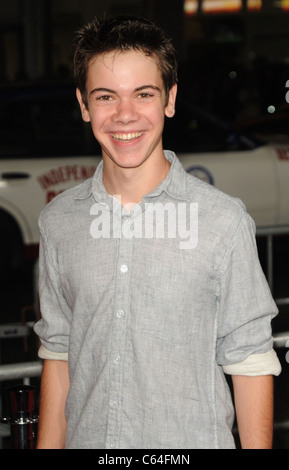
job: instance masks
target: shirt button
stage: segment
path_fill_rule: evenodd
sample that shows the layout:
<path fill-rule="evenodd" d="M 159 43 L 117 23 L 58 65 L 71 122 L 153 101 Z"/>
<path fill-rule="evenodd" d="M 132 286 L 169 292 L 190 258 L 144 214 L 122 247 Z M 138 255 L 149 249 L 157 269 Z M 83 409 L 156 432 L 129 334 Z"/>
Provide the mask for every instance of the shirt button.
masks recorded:
<path fill-rule="evenodd" d="M 124 316 L 124 311 L 122 310 L 120 310 L 116 312 L 116 316 L 119 318 L 125 317 Z"/>
<path fill-rule="evenodd" d="M 121 360 L 121 359 L 120 355 L 116 355 L 114 358 L 114 362 L 117 364 L 119 364 Z"/>
<path fill-rule="evenodd" d="M 128 266 L 124 264 L 125 265 L 121 265 L 120 269 L 122 273 L 126 273 L 128 270 Z"/>
<path fill-rule="evenodd" d="M 125 224 L 129 227 L 131 227 L 133 225 L 133 221 L 132 220 L 128 218 L 128 219 L 125 220 Z"/>
<path fill-rule="evenodd" d="M 115 448 L 115 443 L 113 442 L 110 443 L 110 448 Z"/>

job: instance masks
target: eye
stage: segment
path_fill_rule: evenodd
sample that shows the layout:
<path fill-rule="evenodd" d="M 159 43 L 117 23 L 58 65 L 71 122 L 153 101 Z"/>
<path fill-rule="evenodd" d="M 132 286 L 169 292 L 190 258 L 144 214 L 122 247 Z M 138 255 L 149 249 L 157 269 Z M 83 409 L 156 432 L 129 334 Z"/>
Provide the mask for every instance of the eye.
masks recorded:
<path fill-rule="evenodd" d="M 106 102 L 112 100 L 112 97 L 109 95 L 103 95 L 96 98 L 97 101 L 101 101 Z"/>
<path fill-rule="evenodd" d="M 153 95 L 153 94 L 146 92 L 142 92 L 140 93 L 139 93 L 138 97 L 141 99 L 148 99 L 154 96 Z"/>

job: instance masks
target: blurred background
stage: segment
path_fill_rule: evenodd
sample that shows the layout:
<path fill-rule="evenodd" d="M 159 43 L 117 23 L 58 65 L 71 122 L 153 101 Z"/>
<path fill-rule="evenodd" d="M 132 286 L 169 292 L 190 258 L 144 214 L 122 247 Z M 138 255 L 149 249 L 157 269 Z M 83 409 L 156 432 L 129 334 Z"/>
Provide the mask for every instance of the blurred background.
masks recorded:
<path fill-rule="evenodd" d="M 285 105 L 285 85 L 288 78 L 288 0 L 282 0 L 109 0 L 105 1 L 99 0 L 1 0 L 0 9 L 0 78 L 2 82 L 13 82 L 17 81 L 70 79 L 72 75 L 73 40 L 75 31 L 94 16 L 105 14 L 109 15 L 132 14 L 144 16 L 152 19 L 162 26 L 172 36 L 179 55 L 181 85 L 186 87 L 194 101 L 219 114 L 238 121 L 248 120 L 272 111 L 272 106 L 276 109 Z"/>
<path fill-rule="evenodd" d="M 179 110 L 165 138 L 167 146 L 188 155 L 195 154 L 187 169 L 201 177 L 208 175 L 208 181 L 233 194 L 238 182 L 241 197 L 252 211 L 257 227 L 257 241 L 261 263 L 281 313 L 273 323 L 276 350 L 283 367 L 282 373 L 275 381 L 275 423 L 274 448 L 289 448 L 289 367 L 286 359 L 289 324 L 288 310 L 289 286 L 288 262 L 289 258 L 289 123 L 288 119 L 289 93 L 289 0 L 0 0 L 0 291 L 0 417 L 12 416 L 7 387 L 22 383 L 35 387 L 35 411 L 37 415 L 41 366 L 37 358 L 38 344 L 31 327 L 39 315 L 37 295 L 37 253 L 38 245 L 37 218 L 42 207 L 59 192 L 91 174 L 95 166 L 94 160 L 99 150 L 80 118 L 74 92 L 72 68 L 74 35 L 76 31 L 95 16 L 134 15 L 147 17 L 162 26 L 173 39 L 179 58 Z M 11 448 L 11 431 L 8 421 L 0 424 L 0 448 Z M 237 163 L 229 174 L 223 155 Z M 226 179 L 231 179 L 232 189 L 228 185 Z M 258 209 L 253 206 L 260 197 Z M 213 154 L 214 162 L 209 166 Z"/>

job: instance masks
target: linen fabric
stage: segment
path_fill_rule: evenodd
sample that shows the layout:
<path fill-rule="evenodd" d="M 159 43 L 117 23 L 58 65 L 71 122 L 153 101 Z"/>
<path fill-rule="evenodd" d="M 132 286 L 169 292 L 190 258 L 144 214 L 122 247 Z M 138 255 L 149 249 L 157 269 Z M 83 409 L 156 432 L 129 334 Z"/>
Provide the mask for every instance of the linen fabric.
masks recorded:
<path fill-rule="evenodd" d="M 102 182 L 102 161 L 98 166 L 94 177 L 56 197 L 41 213 L 39 223 L 41 233 L 40 250 L 40 284 L 41 317 L 34 329 L 41 339 L 41 356 L 68 360 L 71 385 L 66 404 L 67 425 L 66 448 L 100 448 L 137 449 L 168 448 L 181 449 L 210 448 L 235 448 L 231 430 L 234 418 L 233 404 L 223 368 L 234 374 L 234 363 L 238 374 L 246 373 L 247 362 L 255 364 L 254 374 L 280 373 L 280 364 L 272 349 L 271 319 L 278 313 L 257 256 L 254 223 L 240 200 L 227 195 L 187 173 L 173 152 L 166 151 L 165 155 L 172 165 L 164 181 L 131 210 L 126 210 L 118 199 L 108 194 Z M 144 236 L 145 214 L 157 205 L 159 217 L 163 207 L 163 233 Z M 191 247 L 184 247 L 185 238 L 184 222 L 193 234 Z M 170 217 L 173 213 L 182 217 L 173 237 Z"/>

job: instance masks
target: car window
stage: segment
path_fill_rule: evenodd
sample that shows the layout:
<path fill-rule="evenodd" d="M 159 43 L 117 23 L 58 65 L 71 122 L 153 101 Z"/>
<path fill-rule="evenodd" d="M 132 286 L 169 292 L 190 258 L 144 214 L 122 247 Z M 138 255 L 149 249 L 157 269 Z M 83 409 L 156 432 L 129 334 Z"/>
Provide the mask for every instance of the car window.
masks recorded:
<path fill-rule="evenodd" d="M 273 113 L 271 115 L 267 113 L 266 115 L 244 123 L 240 126 L 243 131 L 263 140 L 267 142 L 272 142 L 289 143 L 289 106 L 283 106 L 280 110 Z"/>
<path fill-rule="evenodd" d="M 233 150 L 242 150 L 255 147 L 257 143 L 236 132 L 230 125 L 221 119 L 191 103 L 185 101 L 180 98 L 176 103 L 176 112 L 174 117 L 166 120 L 164 135 L 164 148 L 171 149 L 177 152 L 193 153 L 208 152 L 221 152 Z"/>
<path fill-rule="evenodd" d="M 91 131 L 90 126 L 83 122 L 75 95 L 71 93 L 47 93 L 43 92 L 35 95 L 24 94 L 6 99 L 0 109 L 0 150 L 1 158 L 10 157 L 34 157 L 67 156 L 95 153 L 99 150 Z"/>

